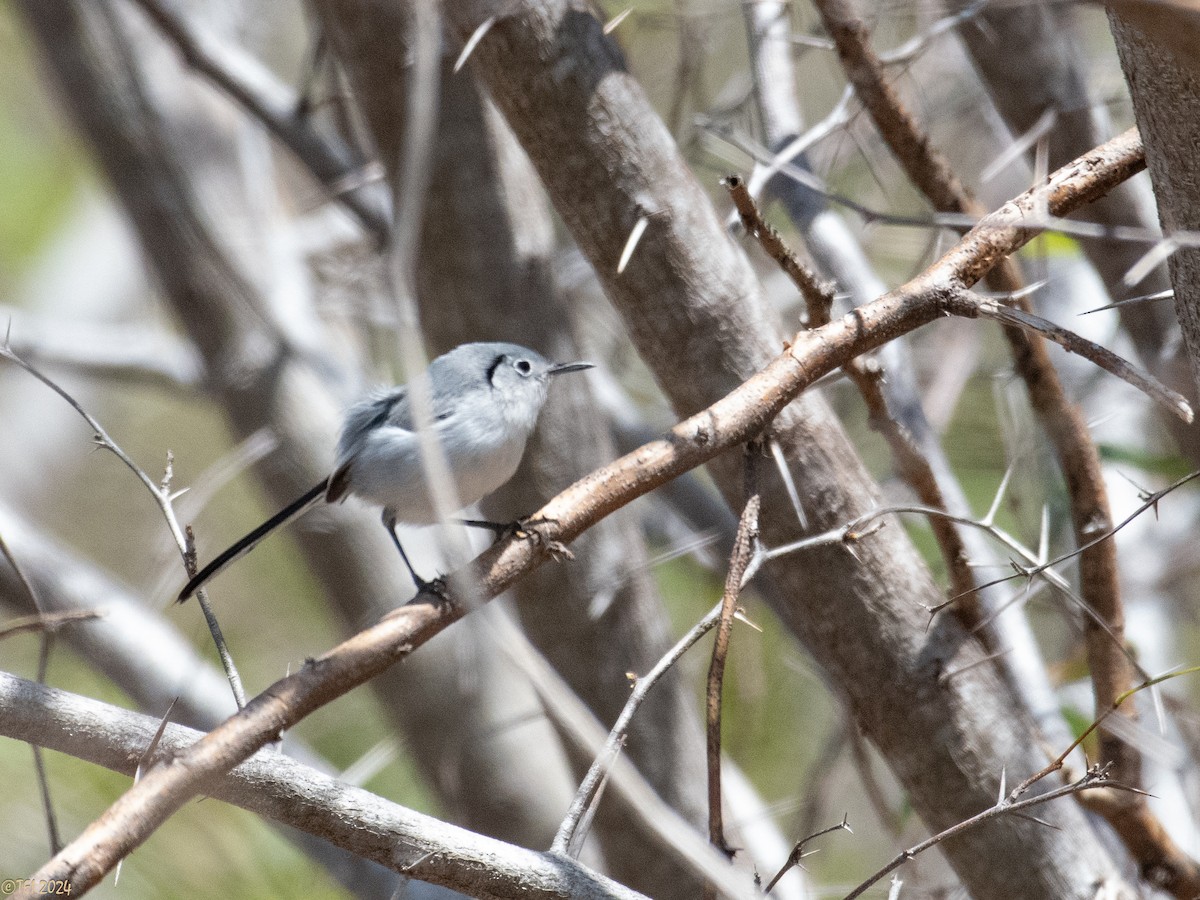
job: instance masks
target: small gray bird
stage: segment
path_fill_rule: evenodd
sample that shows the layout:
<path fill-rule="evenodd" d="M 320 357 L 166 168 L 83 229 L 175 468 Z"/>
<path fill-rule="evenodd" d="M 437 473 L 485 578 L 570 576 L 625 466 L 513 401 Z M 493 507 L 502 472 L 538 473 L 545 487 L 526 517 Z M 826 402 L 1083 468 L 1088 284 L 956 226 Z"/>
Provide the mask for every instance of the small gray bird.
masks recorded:
<path fill-rule="evenodd" d="M 590 363 L 551 364 L 535 351 L 510 343 L 467 343 L 436 358 L 426 371 L 432 404 L 432 428 L 445 455 L 458 499 L 467 507 L 501 486 L 514 475 L 546 400 L 550 376 L 589 369 Z M 420 592 L 431 586 L 415 572 L 394 530 L 398 523 L 428 525 L 439 520 L 426 482 L 411 403 L 406 386 L 378 391 L 349 409 L 342 429 L 332 474 L 226 550 L 189 580 L 177 597 L 181 603 L 223 569 L 246 554 L 274 530 L 294 520 L 322 501 L 339 503 L 350 493 L 382 508 L 382 520 Z M 463 523 L 503 531 L 507 526 L 465 519 Z"/>

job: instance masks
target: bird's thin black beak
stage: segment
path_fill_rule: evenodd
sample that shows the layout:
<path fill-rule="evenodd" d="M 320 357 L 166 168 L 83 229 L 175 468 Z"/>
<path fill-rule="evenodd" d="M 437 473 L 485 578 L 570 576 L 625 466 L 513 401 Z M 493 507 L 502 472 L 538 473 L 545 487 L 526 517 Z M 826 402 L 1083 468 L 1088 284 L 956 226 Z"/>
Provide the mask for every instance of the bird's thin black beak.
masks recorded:
<path fill-rule="evenodd" d="M 586 370 L 594 367 L 594 364 L 587 362 L 575 362 L 571 363 L 562 363 L 552 364 L 547 371 L 547 375 L 555 375 Z"/>

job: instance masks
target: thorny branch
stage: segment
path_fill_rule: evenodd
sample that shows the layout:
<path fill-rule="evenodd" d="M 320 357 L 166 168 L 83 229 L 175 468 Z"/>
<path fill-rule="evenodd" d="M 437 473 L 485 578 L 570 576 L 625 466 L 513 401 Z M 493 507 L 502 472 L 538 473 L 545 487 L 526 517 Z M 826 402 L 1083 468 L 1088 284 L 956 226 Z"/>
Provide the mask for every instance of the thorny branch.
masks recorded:
<path fill-rule="evenodd" d="M 1087 202 L 1139 171 L 1144 165 L 1143 147 L 1132 129 L 1053 173 L 1048 179 L 987 217 L 945 256 L 912 282 L 821 328 L 797 334 L 791 344 L 764 369 L 710 407 L 676 425 L 664 438 L 651 442 L 584 477 L 545 505 L 536 515 L 546 523 L 547 538 L 567 542 L 635 498 L 759 434 L 798 393 L 850 359 L 943 316 L 945 302 L 1035 235 L 1028 218 L 1040 209 L 1059 216 Z M 277 682 L 177 758 L 175 766 L 154 768 L 38 873 L 37 878 L 70 878 L 79 890 L 92 886 L 213 777 L 217 777 L 315 710 L 378 674 L 467 613 L 452 597 L 436 605 L 419 598 Z M 472 563 L 480 599 L 492 597 L 547 559 L 544 547 L 515 537 L 499 542 Z"/>
<path fill-rule="evenodd" d="M 1007 796 L 1003 796 L 1003 778 L 1001 786 L 1002 796 L 995 805 L 903 851 L 887 864 L 845 896 L 844 900 L 853 900 L 894 870 L 931 847 L 985 821 L 999 816 L 1017 814 L 1032 807 L 1066 796 L 1101 787 L 1107 787 L 1130 791 L 1136 790 L 1110 781 L 1107 774 L 1110 764 L 1094 766 L 1075 782 L 1024 800 L 1014 799 L 1030 785 L 1024 784 Z"/>
<path fill-rule="evenodd" d="M 1142 504 L 1119 523 L 1092 538 L 1085 544 L 1052 559 L 1029 566 L 1022 566 L 1014 574 L 982 584 L 971 590 L 981 590 L 1019 578 L 1029 579 L 1050 571 L 1059 564 L 1085 552 L 1093 546 L 1108 540 L 1147 510 L 1154 509 L 1156 513 L 1158 505 L 1164 497 L 1188 483 L 1200 477 L 1200 470 L 1183 476 L 1168 486 L 1145 496 Z M 1016 544 L 1006 539 L 1002 532 L 989 527 L 988 532 L 999 537 L 1012 549 L 1018 549 Z M 959 523 L 981 527 L 980 523 L 969 519 L 954 517 Z M 939 510 L 913 510 L 931 515 L 945 516 L 949 515 Z M 855 527 L 870 518 L 874 518 L 879 512 L 872 512 L 849 527 Z M 946 603 L 930 611 L 935 613 L 946 606 L 957 601 L 959 597 L 951 597 Z"/>
<path fill-rule="evenodd" d="M 948 304 L 948 312 L 968 318 L 991 318 L 1014 327 L 1041 334 L 1133 385 L 1187 422 L 1193 414 L 1185 397 L 1161 384 L 1157 379 L 1094 342 L 1030 313 L 1001 304 L 963 289 L 957 297 L 965 305 Z M 873 426 L 882 432 L 891 449 L 901 475 L 925 505 L 940 510 L 946 509 L 937 481 L 919 447 L 889 413 L 879 382 L 883 376 L 878 366 L 858 356 L 843 367 L 863 397 L 868 408 Z M 762 217 L 742 178 L 730 175 L 724 182 L 747 232 L 756 237 L 766 251 L 790 277 L 807 302 L 811 328 L 828 323 L 834 292 L 801 263 L 774 229 Z M 931 517 L 930 523 L 951 577 L 952 599 L 969 600 L 984 586 L 977 586 L 969 568 L 966 550 L 953 524 L 957 519 L 949 515 Z M 978 625 L 981 615 L 972 602 L 964 616 L 969 626 Z"/>
<path fill-rule="evenodd" d="M 791 869 L 800 864 L 805 855 L 804 848 L 813 840 L 826 834 L 841 830 L 853 833 L 848 823 L 848 819 L 845 814 L 843 819 L 839 824 L 822 829 L 804 838 L 795 845 L 784 864 L 777 872 L 764 889 L 764 894 L 769 894 L 782 877 Z"/>
<path fill-rule="evenodd" d="M 1028 580 L 1043 575 L 1051 586 L 1082 606 L 1086 615 L 1095 615 L 1081 598 L 1076 596 L 1065 579 L 1053 570 L 1056 566 L 1077 556 L 1088 548 L 1078 547 L 1052 559 L 1046 560 L 1023 546 L 1013 537 L 993 524 L 990 514 L 982 520 L 954 514 L 935 507 L 900 504 L 882 507 L 872 510 L 848 523 L 782 546 L 760 549 L 748 568 L 743 580 L 749 580 L 765 562 L 789 554 L 828 544 L 842 544 L 849 547 L 873 533 L 887 516 L 906 513 L 923 515 L 930 521 L 945 520 L 956 524 L 980 529 L 1020 556 L 1026 562 L 1020 563 L 1013 560 L 1014 573 L 971 588 L 971 593 L 1018 579 Z M 1162 499 L 1179 488 L 1200 477 L 1199 470 L 1182 477 L 1171 484 L 1144 497 L 1144 502 L 1126 518 L 1103 534 L 1093 538 L 1094 542 L 1108 540 L 1146 511 L 1157 508 Z M 953 596 L 945 602 L 929 609 L 931 616 L 961 600 L 962 596 Z M 1148 678 L 1132 657 L 1129 663 L 1144 677 Z"/>
<path fill-rule="evenodd" d="M 764 250 L 790 278 L 805 300 L 808 310 L 808 325 L 811 329 L 829 323 L 835 294 L 832 286 L 822 283 L 815 273 L 800 261 L 778 233 L 763 217 L 745 180 L 734 173 L 721 181 L 728 191 L 746 232 L 757 239 Z"/>
<path fill-rule="evenodd" d="M 1140 691 L 1170 679 L 1200 671 L 1200 665 L 1148 679 L 1118 696 L 1110 707 L 1101 714 L 1065 749 L 1047 766 L 1025 779 L 1006 795 L 1003 773 L 1001 778 L 1000 797 L 995 805 L 904 851 L 847 895 L 843 900 L 852 900 L 901 865 L 930 847 L 986 820 L 1000 815 L 1013 814 L 1060 797 L 1085 791 L 1129 793 L 1144 797 L 1146 793 L 1133 787 L 1113 782 L 1108 778 L 1112 763 L 1094 765 L 1076 781 L 1035 797 L 1019 800 L 1032 786 L 1062 768 L 1067 758 L 1114 713 L 1127 700 Z M 1181 852 L 1172 846 L 1177 856 L 1182 856 Z"/>
<path fill-rule="evenodd" d="M 938 211 L 975 215 L 982 210 L 916 122 L 885 75 L 881 62 L 871 46 L 866 25 L 848 0 L 817 0 L 816 5 L 835 44 L 848 78 L 883 139 L 910 178 Z M 1098 452 L 1079 408 L 1069 401 L 1043 342 L 1011 321 L 1004 324 L 1004 334 L 1011 347 L 1015 368 L 1026 384 L 1032 407 L 1049 439 L 1067 483 L 1076 544 L 1085 545 L 1093 534 L 1110 526 L 1111 515 Z M 1132 674 L 1124 644 L 1124 615 L 1114 546 L 1110 543 L 1094 544 L 1079 557 L 1080 592 L 1103 625 L 1090 618 L 1085 623 L 1085 637 L 1097 708 L 1103 708 L 1130 685 Z M 1114 762 L 1117 778 L 1136 787 L 1141 781 L 1140 752 L 1112 735 L 1101 735 L 1101 759 Z M 1015 261 L 1006 258 L 990 268 L 990 282 L 998 290 L 1015 295 L 1022 285 Z M 1146 804 L 1140 797 L 1130 797 L 1127 808 L 1139 818 Z M 1144 835 L 1125 843 L 1133 852 L 1154 842 Z M 1021 299 L 1022 311 L 1029 314 L 1028 299 Z M 1125 714 L 1135 718 L 1136 712 L 1129 708 Z"/>

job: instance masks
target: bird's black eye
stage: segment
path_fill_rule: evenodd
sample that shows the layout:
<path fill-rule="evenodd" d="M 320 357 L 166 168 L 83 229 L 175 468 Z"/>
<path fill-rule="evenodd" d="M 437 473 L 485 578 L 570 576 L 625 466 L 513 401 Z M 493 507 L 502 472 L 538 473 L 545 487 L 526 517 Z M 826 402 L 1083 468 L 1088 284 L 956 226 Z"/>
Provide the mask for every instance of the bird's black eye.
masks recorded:
<path fill-rule="evenodd" d="M 532 371 L 532 365 L 530 361 L 525 359 L 519 359 L 512 363 L 517 372 L 523 376 L 529 376 Z"/>

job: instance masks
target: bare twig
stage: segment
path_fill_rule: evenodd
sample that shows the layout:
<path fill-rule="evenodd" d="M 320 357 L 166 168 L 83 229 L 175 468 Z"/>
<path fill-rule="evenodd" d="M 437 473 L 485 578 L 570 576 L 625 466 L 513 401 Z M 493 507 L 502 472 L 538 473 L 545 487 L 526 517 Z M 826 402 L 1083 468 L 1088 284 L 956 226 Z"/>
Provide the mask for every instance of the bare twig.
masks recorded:
<path fill-rule="evenodd" d="M 808 843 L 817 838 L 835 831 L 843 830 L 854 833 L 848 824 L 848 816 L 844 815 L 843 820 L 836 825 L 822 829 L 804 838 L 796 844 L 783 865 L 777 872 L 764 889 L 764 894 L 769 894 L 782 877 L 792 868 L 799 865 L 804 857 L 804 849 Z"/>
<path fill-rule="evenodd" d="M 898 65 L 907 63 L 923 52 L 937 37 L 974 19 L 989 5 L 989 0 L 973 0 L 960 10 L 936 20 L 909 40 L 888 51 L 881 52 L 880 59 L 886 65 Z"/>
<path fill-rule="evenodd" d="M 1194 419 L 1194 413 L 1188 400 L 1181 394 L 1167 387 L 1153 376 L 1128 362 L 1107 349 L 1071 331 L 1024 310 L 1007 306 L 989 299 L 975 298 L 973 302 L 979 315 L 1038 334 L 1052 341 L 1070 352 L 1081 356 L 1140 390 L 1186 424 Z"/>
<path fill-rule="evenodd" d="M 761 446 L 755 441 L 745 447 L 745 503 L 732 550 L 720 608 L 720 615 L 707 677 L 706 713 L 709 832 L 709 841 L 727 856 L 734 855 L 724 836 L 721 784 L 721 708 L 724 672 L 737 602 L 745 574 L 753 555 L 758 538 L 758 522 L 761 505 L 758 471 Z"/>
<path fill-rule="evenodd" d="M 91 610 L 71 610 L 27 616 L 14 619 L 0 626 L 0 639 L 24 632 L 33 631 L 54 631 L 67 624 L 77 622 L 94 620 L 103 616 L 105 611 L 99 609 Z"/>
<path fill-rule="evenodd" d="M 38 592 L 4 539 L 0 534 L 0 553 L 16 575 L 33 608 L 39 613 L 27 619 L 12 623 L 0 630 L 0 636 L 24 630 L 54 631 L 53 615 L 46 613 Z"/>
<path fill-rule="evenodd" d="M 817 275 L 800 261 L 782 239 L 776 230 L 764 220 L 744 179 L 737 175 L 729 175 L 721 183 L 727 188 L 746 232 L 758 240 L 762 247 L 789 277 L 800 292 L 808 308 L 808 325 L 811 329 L 829 323 L 834 296 L 833 288 L 821 282 Z"/>
<path fill-rule="evenodd" d="M 735 892 L 745 884 L 743 877 L 730 870 L 727 861 L 695 830 L 695 825 L 666 803 L 626 753 L 610 758 L 610 770 L 603 783 L 608 802 L 615 802 L 625 811 L 630 825 L 653 838 L 650 852 L 671 854 L 702 877 L 721 883 Z M 610 732 L 544 656 L 535 648 L 527 635 L 506 614 L 490 615 L 487 628 L 495 632 L 499 648 L 531 681 L 555 730 L 580 753 L 595 759 L 609 740 Z"/>
<path fill-rule="evenodd" d="M 1085 544 L 1052 559 L 1022 568 L 1013 574 L 980 585 L 972 590 L 980 590 L 1019 578 L 1027 579 L 1049 571 L 1062 562 L 1081 554 L 1095 545 L 1110 539 L 1131 522 L 1149 509 L 1157 510 L 1157 506 L 1165 496 L 1186 484 L 1200 477 L 1200 471 L 1195 471 L 1182 477 L 1166 487 L 1147 495 L 1142 504 L 1123 520 L 1091 539 Z M 1028 558 L 1033 558 L 1032 554 L 1010 539 L 1001 531 L 990 526 L 986 530 L 1003 540 L 1010 548 L 1017 549 Z M 937 510 L 923 510 L 915 508 L 911 510 L 925 514 L 944 516 L 944 512 Z M 955 521 L 980 527 L 980 522 L 956 516 Z M 948 602 L 930 611 L 935 613 L 946 605 L 954 603 L 959 597 L 951 597 Z M 873 512 L 868 516 L 873 517 L 877 514 Z M 894 509 L 890 511 L 904 511 L 901 509 Z"/>
<path fill-rule="evenodd" d="M 1177 845 L 1145 803 L 1132 805 L 1117 800 L 1116 791 L 1102 791 L 1080 800 L 1107 820 L 1143 866 L 1143 875 L 1181 899 L 1195 897 L 1200 890 L 1200 865 Z M 1062 768 L 1067 757 L 1091 735 L 1130 698 L 1139 692 L 1171 679 L 1200 672 L 1199 665 L 1147 679 L 1122 693 L 1079 735 L 1077 739 L 1042 770 L 1023 781 L 1010 795 L 1011 799 L 1026 791 L 1035 782 Z M 1123 785 L 1111 785 L 1119 789 Z"/>

